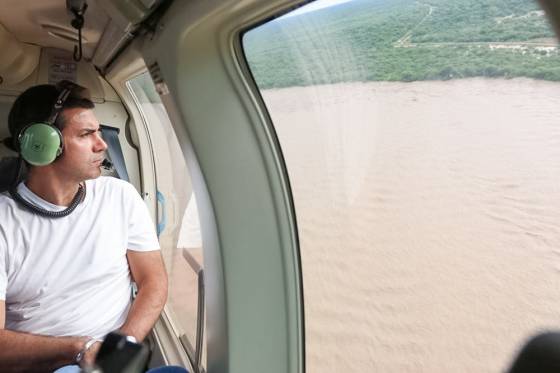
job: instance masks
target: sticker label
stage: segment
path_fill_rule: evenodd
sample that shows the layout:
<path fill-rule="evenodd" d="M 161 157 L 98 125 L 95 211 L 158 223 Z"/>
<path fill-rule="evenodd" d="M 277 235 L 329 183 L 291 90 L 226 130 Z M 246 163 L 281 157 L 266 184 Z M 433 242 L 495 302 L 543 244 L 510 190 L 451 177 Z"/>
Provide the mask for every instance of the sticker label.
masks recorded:
<path fill-rule="evenodd" d="M 71 55 L 51 55 L 49 59 L 48 82 L 50 84 L 55 84 L 62 80 L 68 80 L 76 83 L 77 77 L 77 62 L 74 61 Z"/>

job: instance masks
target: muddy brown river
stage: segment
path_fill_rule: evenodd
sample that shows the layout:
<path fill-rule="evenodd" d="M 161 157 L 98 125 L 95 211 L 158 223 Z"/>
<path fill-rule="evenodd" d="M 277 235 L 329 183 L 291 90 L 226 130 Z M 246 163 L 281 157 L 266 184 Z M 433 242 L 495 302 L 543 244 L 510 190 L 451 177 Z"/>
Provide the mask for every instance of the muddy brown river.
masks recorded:
<path fill-rule="evenodd" d="M 539 330 L 560 328 L 560 84 L 523 79 L 503 80 L 471 79 L 442 82 L 388 83 L 358 83 L 272 90 L 263 93 L 284 151 L 293 190 L 301 244 L 305 299 L 307 371 L 311 373 L 344 372 L 504 372 L 522 341 Z"/>

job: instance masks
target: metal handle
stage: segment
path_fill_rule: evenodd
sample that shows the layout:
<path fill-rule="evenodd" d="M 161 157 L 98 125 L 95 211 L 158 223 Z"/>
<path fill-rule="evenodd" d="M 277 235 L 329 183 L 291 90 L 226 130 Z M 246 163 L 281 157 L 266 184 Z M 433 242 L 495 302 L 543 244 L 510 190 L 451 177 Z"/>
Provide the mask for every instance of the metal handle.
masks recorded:
<path fill-rule="evenodd" d="M 166 226 L 166 213 L 165 198 L 163 194 L 158 190 L 157 192 L 156 190 L 156 197 L 158 204 L 158 206 L 161 205 L 161 215 L 160 219 L 157 224 L 157 236 L 159 237 L 160 235 L 164 230 Z M 158 210 L 159 212 L 159 207 Z"/>

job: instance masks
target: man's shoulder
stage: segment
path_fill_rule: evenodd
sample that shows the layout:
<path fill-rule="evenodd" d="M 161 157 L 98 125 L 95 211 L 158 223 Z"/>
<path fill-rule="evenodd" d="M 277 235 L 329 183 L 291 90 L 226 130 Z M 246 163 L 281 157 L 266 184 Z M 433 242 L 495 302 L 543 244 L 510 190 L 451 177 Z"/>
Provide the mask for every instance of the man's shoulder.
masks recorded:
<path fill-rule="evenodd" d="M 11 196 L 8 191 L 0 193 L 0 225 L 4 222 L 11 221 L 15 217 L 19 215 L 18 211 L 20 210 L 20 206 L 16 202 Z"/>
<path fill-rule="evenodd" d="M 5 192 L 0 193 L 0 208 L 2 208 L 2 209 L 6 207 L 16 205 L 15 202 L 12 197 L 8 191 L 3 191 Z"/>
<path fill-rule="evenodd" d="M 100 176 L 96 178 L 89 181 L 95 186 L 107 187 L 107 186 L 115 188 L 129 188 L 133 186 L 129 183 L 130 182 L 115 177 L 109 176 Z"/>
<path fill-rule="evenodd" d="M 137 193 L 133 185 L 128 182 L 124 180 L 109 176 L 101 176 L 95 179 L 90 180 L 91 186 L 94 190 L 103 193 L 115 193 L 120 194 L 127 195 L 131 193 Z"/>

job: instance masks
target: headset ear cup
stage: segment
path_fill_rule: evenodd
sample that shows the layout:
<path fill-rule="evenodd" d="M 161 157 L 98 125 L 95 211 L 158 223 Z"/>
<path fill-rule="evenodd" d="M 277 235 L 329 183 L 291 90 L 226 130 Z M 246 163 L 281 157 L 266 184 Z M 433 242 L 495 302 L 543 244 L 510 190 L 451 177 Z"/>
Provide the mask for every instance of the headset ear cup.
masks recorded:
<path fill-rule="evenodd" d="M 59 137 L 59 147 L 56 153 L 56 155 L 55 160 L 59 158 L 63 153 L 64 149 L 64 145 L 63 138 L 61 131 L 56 127 L 53 126 L 53 127 L 56 131 Z"/>
<path fill-rule="evenodd" d="M 59 130 L 55 127 L 46 123 L 34 123 L 25 128 L 18 137 L 19 151 L 23 159 L 30 164 L 36 166 L 44 166 L 53 162 L 62 152 L 62 136 Z"/>

